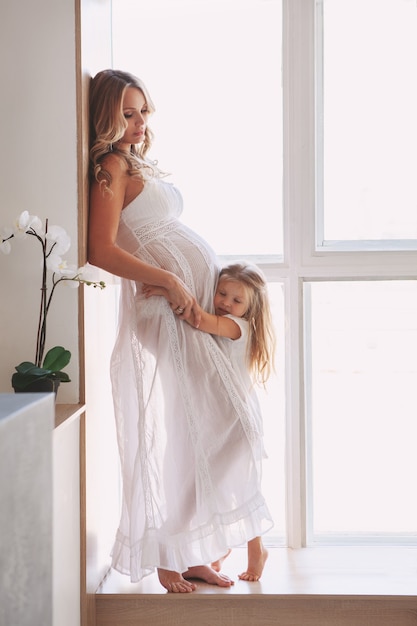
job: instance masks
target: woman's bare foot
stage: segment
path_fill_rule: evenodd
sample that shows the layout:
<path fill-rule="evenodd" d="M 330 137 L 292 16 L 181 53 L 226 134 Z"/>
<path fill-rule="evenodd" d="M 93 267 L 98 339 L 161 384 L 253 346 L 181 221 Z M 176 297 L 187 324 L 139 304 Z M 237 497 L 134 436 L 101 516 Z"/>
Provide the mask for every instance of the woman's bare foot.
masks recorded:
<path fill-rule="evenodd" d="M 159 580 L 161 584 L 168 592 L 177 593 L 190 593 L 196 589 L 196 585 L 190 582 L 183 577 L 180 573 L 173 571 L 158 568 L 158 574 Z"/>
<path fill-rule="evenodd" d="M 268 557 L 268 552 L 263 545 L 260 537 L 256 537 L 256 538 L 248 542 L 248 565 L 247 570 L 238 576 L 240 580 L 252 582 L 259 581 L 263 571 L 265 563 Z"/>
<path fill-rule="evenodd" d="M 198 566 L 190 567 L 183 575 L 185 579 L 200 579 L 206 582 L 206 583 L 216 585 L 222 587 L 229 587 L 234 585 L 234 581 L 227 576 L 223 574 L 218 573 L 211 567 L 207 565 Z"/>
<path fill-rule="evenodd" d="M 216 572 L 220 572 L 222 565 L 224 561 L 229 555 L 231 553 L 231 549 L 229 549 L 225 555 L 216 561 L 212 562 L 211 565 L 212 569 L 216 571 Z"/>

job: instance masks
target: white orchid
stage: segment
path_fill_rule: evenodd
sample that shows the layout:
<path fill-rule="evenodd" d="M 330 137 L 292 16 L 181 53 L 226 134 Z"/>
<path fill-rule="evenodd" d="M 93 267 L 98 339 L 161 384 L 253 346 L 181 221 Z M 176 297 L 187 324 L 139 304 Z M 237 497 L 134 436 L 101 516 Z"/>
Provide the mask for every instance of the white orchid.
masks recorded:
<path fill-rule="evenodd" d="M 47 257 L 46 262 L 47 269 L 60 276 L 66 275 L 69 271 L 69 267 L 66 260 L 62 259 L 62 257 L 53 250 L 49 254 Z"/>
<path fill-rule="evenodd" d="M 88 284 L 90 283 L 93 284 L 99 282 L 100 275 L 99 277 L 100 272 L 98 268 L 88 263 L 78 269 L 78 273 L 84 282 Z"/>
<path fill-rule="evenodd" d="M 15 221 L 11 227 L 5 227 L 1 230 L 0 239 L 0 251 L 6 254 L 11 252 L 11 242 L 12 238 L 23 239 L 33 235 L 40 243 L 42 248 L 42 268 L 41 300 L 36 347 L 35 362 L 24 362 L 17 366 L 12 378 L 12 384 L 15 390 L 22 391 L 33 382 L 47 378 L 67 383 L 70 379 L 67 374 L 61 371 L 69 362 L 71 354 L 61 346 L 56 346 L 49 351 L 43 359 L 46 337 L 46 322 L 53 295 L 58 284 L 64 283 L 77 288 L 81 284 L 91 285 L 103 289 L 105 285 L 104 281 L 92 280 L 89 276 L 87 267 L 78 268 L 74 265 L 68 265 L 66 260 L 61 257 L 69 250 L 71 243 L 70 237 L 62 227 L 56 225 L 48 227 L 48 220 L 45 220 L 45 227 L 43 231 L 41 219 L 24 210 Z M 48 294 L 48 271 L 51 272 L 51 286 Z"/>
<path fill-rule="evenodd" d="M 48 227 L 48 231 L 46 235 L 46 239 L 52 243 L 53 252 L 59 255 L 66 254 L 70 247 L 71 243 L 70 237 L 62 227 L 54 225 Z"/>
<path fill-rule="evenodd" d="M 75 265 L 71 264 L 67 265 L 66 261 L 62 261 L 57 271 L 60 275 L 64 286 L 72 288 L 78 288 L 82 284 L 89 284 L 88 282 L 81 278 L 80 269 Z"/>
<path fill-rule="evenodd" d="M 40 219 L 36 216 L 30 215 L 28 211 L 23 211 L 14 223 L 14 227 L 13 231 L 16 238 L 25 238 L 27 235 L 29 230 L 32 229 L 38 232 L 42 237 L 42 224 Z"/>

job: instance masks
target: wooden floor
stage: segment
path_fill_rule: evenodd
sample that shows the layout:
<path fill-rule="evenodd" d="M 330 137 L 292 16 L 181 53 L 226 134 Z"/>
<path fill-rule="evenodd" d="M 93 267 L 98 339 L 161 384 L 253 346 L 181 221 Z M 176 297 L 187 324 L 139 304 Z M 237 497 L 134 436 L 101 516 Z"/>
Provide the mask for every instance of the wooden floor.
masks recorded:
<path fill-rule="evenodd" d="M 417 548 L 341 547 L 294 549 L 278 548 L 269 549 L 270 555 L 261 581 L 256 583 L 241 582 L 237 576 L 246 567 L 246 550 L 235 549 L 223 566 L 223 571 L 236 581 L 233 587 L 224 590 L 198 581 L 198 589 L 191 594 L 168 594 L 160 585 L 155 574 L 136 584 L 131 584 L 128 578 L 112 571 L 96 594 L 96 626 L 213 626 L 355 626 L 417 626 Z"/>

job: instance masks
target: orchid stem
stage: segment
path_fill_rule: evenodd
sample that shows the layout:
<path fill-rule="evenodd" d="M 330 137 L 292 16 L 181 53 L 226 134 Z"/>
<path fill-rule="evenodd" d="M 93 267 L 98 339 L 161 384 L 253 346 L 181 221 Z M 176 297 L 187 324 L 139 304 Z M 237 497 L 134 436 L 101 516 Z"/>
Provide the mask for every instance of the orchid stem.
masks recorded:
<path fill-rule="evenodd" d="M 37 367 L 41 367 L 45 348 L 46 328 L 47 304 L 47 277 L 46 254 L 46 237 L 48 230 L 48 219 L 46 219 L 45 226 L 45 237 L 43 239 L 36 234 L 36 236 L 41 243 L 42 247 L 43 259 L 41 295 L 40 312 L 39 321 L 36 344 L 36 350 L 35 363 Z"/>

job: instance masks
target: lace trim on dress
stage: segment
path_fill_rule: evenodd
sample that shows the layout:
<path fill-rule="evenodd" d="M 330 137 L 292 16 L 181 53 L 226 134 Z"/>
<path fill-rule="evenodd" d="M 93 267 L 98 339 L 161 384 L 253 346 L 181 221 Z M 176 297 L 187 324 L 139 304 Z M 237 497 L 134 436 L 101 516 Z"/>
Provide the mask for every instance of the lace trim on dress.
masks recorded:
<path fill-rule="evenodd" d="M 155 570 L 155 564 L 166 569 L 182 572 L 187 570 L 191 566 L 209 562 L 224 555 L 228 548 L 233 548 L 241 545 L 250 537 L 262 535 L 270 529 L 273 525 L 263 497 L 259 494 L 239 509 L 220 515 L 216 515 L 204 525 L 193 530 L 182 533 L 171 539 L 167 537 L 165 543 L 161 538 L 155 528 L 150 528 L 140 540 L 131 545 L 129 539 L 118 530 L 112 553 L 112 567 L 124 574 L 130 574 L 131 582 L 136 582 Z"/>
<path fill-rule="evenodd" d="M 176 219 L 166 219 L 152 222 L 133 231 L 137 237 L 138 242 L 139 246 L 143 245 L 144 246 L 153 240 L 167 234 L 172 231 L 176 227 L 178 223 Z"/>
<path fill-rule="evenodd" d="M 182 273 L 182 279 L 194 294 L 195 289 L 192 271 L 187 260 L 181 252 L 176 244 L 172 242 L 170 238 L 165 236 L 177 228 L 179 222 L 175 219 L 166 219 L 153 222 L 135 230 L 134 232 L 137 238 L 139 246 L 136 255 L 140 249 L 142 257 L 146 259 L 148 263 L 155 265 L 155 263 L 144 249 L 148 244 L 157 239 L 164 242 L 164 247 L 169 251 L 170 255 L 176 262 Z M 198 246 L 198 241 L 195 245 L 199 248 L 207 263 L 208 261 L 203 247 Z"/>
<path fill-rule="evenodd" d="M 167 240 L 163 243 L 165 243 L 166 248 L 170 253 L 177 263 L 181 270 L 182 274 L 182 278 L 193 294 L 195 293 L 195 288 L 193 276 L 191 269 L 187 261 L 184 256 L 176 245 L 171 242 L 171 240 Z"/>

